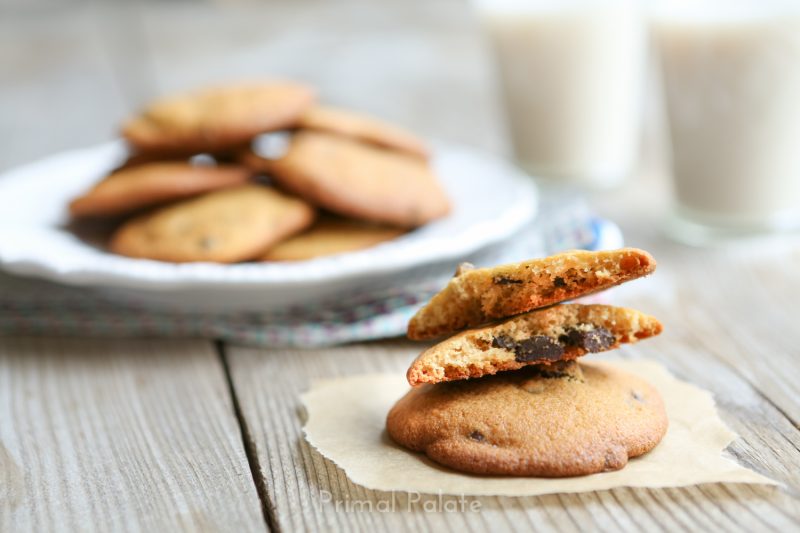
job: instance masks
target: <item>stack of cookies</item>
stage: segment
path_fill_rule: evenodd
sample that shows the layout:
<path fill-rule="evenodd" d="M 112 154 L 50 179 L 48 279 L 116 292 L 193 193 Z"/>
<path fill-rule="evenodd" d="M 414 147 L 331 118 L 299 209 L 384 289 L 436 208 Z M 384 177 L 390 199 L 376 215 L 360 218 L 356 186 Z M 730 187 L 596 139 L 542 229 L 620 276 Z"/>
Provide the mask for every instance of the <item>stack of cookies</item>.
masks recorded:
<path fill-rule="evenodd" d="M 432 460 L 460 471 L 479 474 L 554 477 L 576 476 L 624 468 L 629 459 L 653 449 L 666 432 L 667 418 L 659 392 L 639 378 L 606 365 L 576 362 L 580 356 L 611 349 L 659 334 L 663 328 L 657 319 L 632 309 L 596 304 L 561 303 L 650 274 L 657 266 L 652 256 L 642 250 L 627 248 L 603 252 L 572 251 L 545 258 L 480 270 L 463 264 L 449 284 L 411 319 L 407 333 L 411 339 L 428 339 L 453 335 L 421 353 L 411 365 L 406 376 L 413 388 L 392 408 L 387 418 L 387 431 L 394 441 L 412 450 L 423 452 Z"/>
<path fill-rule="evenodd" d="M 73 219 L 109 218 L 120 222 L 109 243 L 111 251 L 125 256 L 175 262 L 222 262 L 299 260 L 355 250 L 386 241 L 447 214 L 451 206 L 431 169 L 427 146 L 410 132 L 361 114 L 317 105 L 314 89 L 295 82 L 262 82 L 209 88 L 156 101 L 124 125 L 121 131 L 131 150 L 127 161 L 70 204 Z"/>

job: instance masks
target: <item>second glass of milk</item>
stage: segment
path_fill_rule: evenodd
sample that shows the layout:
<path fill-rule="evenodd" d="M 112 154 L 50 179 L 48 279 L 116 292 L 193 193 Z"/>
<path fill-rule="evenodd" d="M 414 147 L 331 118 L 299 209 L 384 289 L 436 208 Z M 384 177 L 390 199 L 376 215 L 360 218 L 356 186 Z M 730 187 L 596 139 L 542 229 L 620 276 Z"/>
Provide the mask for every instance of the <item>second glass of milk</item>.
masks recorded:
<path fill-rule="evenodd" d="M 535 176 L 596 187 L 607 187 L 619 183 L 630 174 L 637 160 L 640 136 L 642 95 L 646 47 L 646 27 L 640 2 L 636 0 L 474 0 L 489 30 L 501 77 L 516 160 Z"/>
<path fill-rule="evenodd" d="M 701 0 L 678 2 L 674 0 L 660 4 L 654 20 L 654 29 L 661 60 L 672 149 L 672 166 L 676 200 L 675 215 L 670 226 L 672 235 L 682 240 L 703 243 L 760 231 L 800 227 L 800 5 L 794 0 Z"/>

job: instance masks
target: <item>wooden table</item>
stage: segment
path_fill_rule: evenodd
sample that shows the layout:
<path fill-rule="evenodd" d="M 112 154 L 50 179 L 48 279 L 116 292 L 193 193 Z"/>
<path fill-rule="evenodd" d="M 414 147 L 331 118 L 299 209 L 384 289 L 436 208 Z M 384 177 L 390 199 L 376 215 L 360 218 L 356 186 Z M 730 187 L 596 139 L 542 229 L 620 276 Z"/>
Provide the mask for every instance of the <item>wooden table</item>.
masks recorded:
<path fill-rule="evenodd" d="M 595 208 L 621 223 L 628 243 L 651 250 L 661 263 L 656 276 L 619 289 L 615 299 L 661 317 L 667 329 L 661 337 L 621 351 L 624 357 L 657 359 L 681 378 L 713 391 L 724 419 L 740 436 L 727 451 L 742 464 L 783 483 L 782 487 L 715 485 L 660 490 L 620 489 L 596 493 L 519 498 L 478 498 L 479 513 L 428 512 L 424 503 L 400 494 L 376 493 L 350 483 L 339 468 L 309 448 L 300 435 L 303 415 L 298 396 L 313 378 L 377 371 L 402 372 L 418 347 L 399 340 L 311 351 L 244 348 L 199 340 L 0 338 L 0 531 L 147 530 L 399 530 L 682 530 L 800 531 L 800 402 L 800 246 L 794 241 L 724 250 L 692 249 L 663 240 L 658 229 L 666 198 L 664 174 L 649 163 L 624 190 L 593 196 Z M 490 60 L 475 20 L 460 2 L 276 1 L 259 4 L 208 2 L 99 4 L 79 2 L 6 1 L 0 5 L 0 168 L 6 168 L 61 149 L 83 146 L 110 138 L 118 121 L 154 94 L 224 77 L 276 74 L 317 82 L 327 100 L 377 113 L 433 137 L 447 138 L 501 154 L 508 146 Z M 377 512 L 377 501 L 395 501 L 395 512 Z M 342 512 L 344 502 L 367 502 Z"/>

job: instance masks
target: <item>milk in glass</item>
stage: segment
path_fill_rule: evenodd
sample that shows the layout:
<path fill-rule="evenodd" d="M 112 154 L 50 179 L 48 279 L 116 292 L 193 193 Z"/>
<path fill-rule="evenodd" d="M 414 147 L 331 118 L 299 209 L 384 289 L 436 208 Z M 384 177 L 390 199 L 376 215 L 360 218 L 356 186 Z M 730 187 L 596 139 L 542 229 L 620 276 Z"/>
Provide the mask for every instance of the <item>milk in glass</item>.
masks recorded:
<path fill-rule="evenodd" d="M 677 206 L 673 229 L 689 240 L 778 228 L 797 227 L 800 222 L 800 3 L 787 1 L 698 1 L 660 3 L 654 15 L 654 32 L 661 63 L 672 149 L 672 168 Z"/>
<path fill-rule="evenodd" d="M 496 56 L 516 157 L 520 164 L 536 176 L 597 186 L 608 186 L 619 182 L 631 173 L 638 151 L 645 53 L 646 29 L 640 2 L 631 0 L 481 0 L 476 2 L 488 28 Z"/>

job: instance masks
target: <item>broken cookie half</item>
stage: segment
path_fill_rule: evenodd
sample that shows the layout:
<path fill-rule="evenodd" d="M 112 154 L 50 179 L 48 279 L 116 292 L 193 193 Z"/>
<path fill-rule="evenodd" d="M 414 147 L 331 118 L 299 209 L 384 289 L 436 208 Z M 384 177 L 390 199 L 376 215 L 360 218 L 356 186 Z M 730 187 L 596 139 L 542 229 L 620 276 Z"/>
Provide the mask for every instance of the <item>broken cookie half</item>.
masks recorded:
<path fill-rule="evenodd" d="M 407 378 L 411 386 L 480 377 L 535 364 L 544 364 L 573 360 L 585 354 L 614 349 L 625 343 L 633 343 L 641 339 L 657 335 L 662 331 L 662 324 L 653 317 L 632 309 L 602 305 L 562 304 L 519 315 L 494 325 L 462 332 L 441 342 L 421 353 L 408 369 Z"/>
<path fill-rule="evenodd" d="M 553 256 L 488 268 L 460 269 L 444 289 L 435 295 L 409 322 L 408 338 L 420 340 L 445 336 L 466 328 L 479 326 L 493 321 L 584 296 L 652 273 L 656 267 L 656 260 L 648 253 L 635 247 L 606 251 L 568 251 Z"/>

